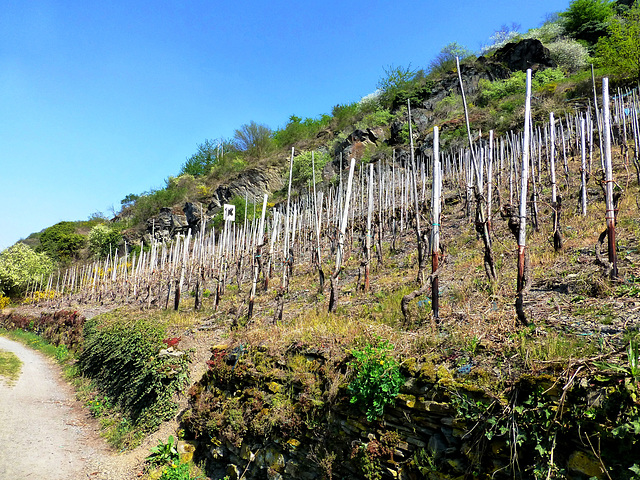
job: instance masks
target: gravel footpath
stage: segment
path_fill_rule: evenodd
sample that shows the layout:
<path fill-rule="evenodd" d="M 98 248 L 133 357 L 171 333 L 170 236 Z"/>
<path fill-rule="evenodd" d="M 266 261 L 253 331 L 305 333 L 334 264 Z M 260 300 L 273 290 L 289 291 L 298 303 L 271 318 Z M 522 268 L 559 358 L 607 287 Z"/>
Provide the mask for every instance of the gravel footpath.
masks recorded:
<path fill-rule="evenodd" d="M 0 380 L 0 466 L 0 479 L 25 480 L 62 480 L 91 479 L 126 480 L 132 478 L 135 460 L 111 453 L 97 433 L 97 423 L 86 412 L 75 398 L 71 386 L 62 381 L 59 368 L 45 357 L 21 344 L 0 336 L 0 349 L 12 352 L 23 362 L 18 380 L 11 386 Z"/>

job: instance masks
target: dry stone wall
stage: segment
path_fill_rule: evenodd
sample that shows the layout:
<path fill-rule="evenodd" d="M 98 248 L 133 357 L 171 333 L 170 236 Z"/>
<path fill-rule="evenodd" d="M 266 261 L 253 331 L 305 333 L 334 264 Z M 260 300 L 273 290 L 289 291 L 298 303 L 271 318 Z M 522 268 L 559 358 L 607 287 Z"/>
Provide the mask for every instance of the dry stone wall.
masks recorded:
<path fill-rule="evenodd" d="M 368 422 L 360 407 L 351 403 L 347 386 L 351 375 L 348 356 L 338 359 L 325 356 L 317 349 L 299 349 L 275 358 L 261 348 L 214 346 L 208 373 L 190 390 L 190 407 L 181 418 L 188 434 L 196 438 L 200 458 L 206 460 L 209 474 L 250 479 L 388 478 L 409 479 L 492 479 L 568 478 L 573 479 L 607 478 L 604 469 L 614 478 L 635 478 L 633 470 L 640 461 L 637 382 L 627 376 L 610 377 L 550 374 L 523 377 L 499 392 L 487 387 L 496 380 L 487 373 L 464 367 L 454 371 L 434 364 L 429 358 L 404 362 L 401 368 L 405 381 L 393 407 L 387 407 L 383 417 Z"/>

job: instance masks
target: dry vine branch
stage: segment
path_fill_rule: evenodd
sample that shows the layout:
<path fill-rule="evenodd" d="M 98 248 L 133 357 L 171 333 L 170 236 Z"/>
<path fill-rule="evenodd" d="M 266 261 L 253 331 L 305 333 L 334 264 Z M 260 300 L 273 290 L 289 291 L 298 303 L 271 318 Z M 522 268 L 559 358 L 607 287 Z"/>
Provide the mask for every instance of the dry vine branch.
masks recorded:
<path fill-rule="evenodd" d="M 416 298 L 422 295 L 431 289 L 432 284 L 432 280 L 438 276 L 446 263 L 447 258 L 443 247 L 443 252 L 440 256 L 441 261 L 437 270 L 435 271 L 425 279 L 423 285 L 419 288 L 408 294 L 403 297 L 401 301 L 401 308 L 404 318 L 405 324 L 409 324 L 409 313 L 408 306 L 411 301 Z"/>
<path fill-rule="evenodd" d="M 527 249 L 523 247 L 523 267 L 521 280 L 522 284 L 517 294 L 515 304 L 518 321 L 524 326 L 528 325 L 524 308 L 524 297 L 531 288 L 530 267 L 530 262 L 529 253 Z M 509 229 L 517 240 L 520 238 L 521 222 L 518 206 L 504 205 L 501 211 L 501 217 L 507 220 Z"/>

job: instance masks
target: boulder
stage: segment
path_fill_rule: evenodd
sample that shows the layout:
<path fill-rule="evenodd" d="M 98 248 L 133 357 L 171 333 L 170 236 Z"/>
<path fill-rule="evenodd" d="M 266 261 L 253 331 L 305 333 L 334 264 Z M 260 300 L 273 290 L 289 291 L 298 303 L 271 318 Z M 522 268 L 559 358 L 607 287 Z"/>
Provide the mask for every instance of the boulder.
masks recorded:
<path fill-rule="evenodd" d="M 551 58 L 549 50 L 537 39 L 525 39 L 518 42 L 511 42 L 498 49 L 493 56 L 494 60 L 503 64 L 511 71 L 525 71 L 530 68 L 534 70 L 550 67 L 551 68 L 558 66 Z"/>

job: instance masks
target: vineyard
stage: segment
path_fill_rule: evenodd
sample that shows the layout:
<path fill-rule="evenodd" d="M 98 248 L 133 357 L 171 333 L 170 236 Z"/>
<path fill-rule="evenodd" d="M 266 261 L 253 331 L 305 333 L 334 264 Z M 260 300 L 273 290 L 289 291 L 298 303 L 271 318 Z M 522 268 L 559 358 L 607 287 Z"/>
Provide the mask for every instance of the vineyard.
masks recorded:
<path fill-rule="evenodd" d="M 359 478 L 387 478 L 432 472 L 435 479 L 477 472 L 499 478 L 600 478 L 626 478 L 639 467 L 630 453 L 637 447 L 638 323 L 640 319 L 640 162 L 638 158 L 640 105 L 637 90 L 620 90 L 611 96 L 606 76 L 585 109 L 534 123 L 531 114 L 531 74 L 528 70 L 523 130 L 502 136 L 475 131 L 467 113 L 464 85 L 460 77 L 468 147 L 441 151 L 438 127 L 434 125 L 430 144 L 414 145 L 410 101 L 407 105 L 410 147 L 371 163 L 337 157 L 339 175 L 331 183 L 317 181 L 314 153 L 307 187 L 293 195 L 295 148 L 291 150 L 282 202 L 246 197 L 238 216 L 233 205 L 224 205 L 222 222 L 209 221 L 201 210 L 201 223 L 183 235 L 109 253 L 104 260 L 76 265 L 29 285 L 25 301 L 34 312 L 54 311 L 52 323 L 44 312 L 38 321 L 12 314 L 4 315 L 4 327 L 38 331 L 64 346 L 65 317 L 70 316 L 75 329 L 82 370 L 102 391 L 89 404 L 114 402 L 115 413 L 105 413 L 105 435 L 119 448 L 132 446 L 179 410 L 173 394 L 191 385 L 178 417 L 183 434 L 209 478 L 263 478 L 266 471 L 274 478 L 331 478 L 334 472 Z M 122 385 L 143 385 L 143 379 L 170 387 L 153 390 L 142 401 Z M 79 312 L 107 312 L 86 322 Z M 123 415 L 129 415 L 131 430 L 121 428 Z"/>
<path fill-rule="evenodd" d="M 393 156 L 373 164 L 357 165 L 355 159 L 340 161 L 340 177 L 325 189 L 317 189 L 315 174 L 305 194 L 292 196 L 290 171 L 287 200 L 268 209 L 266 193 L 263 199 L 245 199 L 244 217 L 226 221 L 220 230 L 203 223 L 197 230 L 167 242 L 155 242 L 137 254 L 114 252 L 107 259 L 61 271 L 29 287 L 27 299 L 39 307 L 60 309 L 82 304 L 129 305 L 145 308 L 204 308 L 233 317 L 233 325 L 247 325 L 257 318 L 274 324 L 299 312 L 289 306 L 291 299 L 305 294 L 315 309 L 336 312 L 370 293 L 388 292 L 389 286 L 377 284 L 376 275 L 388 272 L 391 264 L 398 264 L 401 252 L 406 267 L 416 270 L 413 278 L 405 278 L 391 290 L 408 289 L 396 313 L 407 327 L 428 320 L 434 327 L 458 308 L 450 299 L 460 283 L 452 280 L 455 274 L 483 289 L 506 306 L 514 301 L 519 326 L 527 326 L 536 314 L 524 312 L 531 286 L 554 271 L 553 260 L 566 257 L 577 237 L 588 244 L 601 271 L 590 280 L 615 287 L 635 278 L 633 269 L 619 269 L 615 243 L 622 241 L 628 250 L 638 236 L 619 233 L 616 240 L 616 216 L 620 214 L 626 227 L 635 225 L 635 194 L 640 176 L 638 156 L 638 100 L 636 91 L 620 91 L 609 100 L 607 78 L 600 96 L 594 89 L 595 107 L 556 120 L 552 112 L 545 124 L 532 125 L 528 108 L 523 131 L 495 138 L 492 131 L 468 137 L 470 148 L 440 153 L 437 126 L 433 130 L 434 143 L 414 156 L 413 134 L 409 151 L 393 151 Z M 460 241 L 471 226 L 482 245 L 475 258 L 464 260 L 469 270 L 461 272 Z M 601 233 L 583 232 L 575 223 L 601 217 Z"/>

